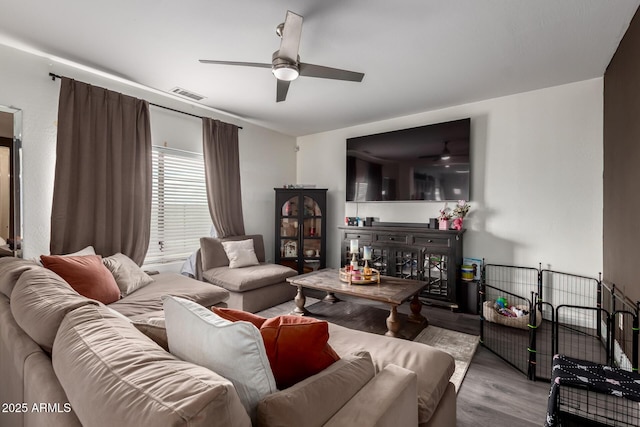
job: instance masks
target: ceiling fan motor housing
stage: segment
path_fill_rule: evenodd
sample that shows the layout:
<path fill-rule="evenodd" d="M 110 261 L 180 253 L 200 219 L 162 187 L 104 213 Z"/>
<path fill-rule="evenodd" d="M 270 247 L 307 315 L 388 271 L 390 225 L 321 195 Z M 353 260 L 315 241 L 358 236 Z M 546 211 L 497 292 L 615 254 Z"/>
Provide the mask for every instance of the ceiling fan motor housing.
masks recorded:
<path fill-rule="evenodd" d="M 276 78 L 280 80 L 289 81 L 295 80 L 299 75 L 299 71 L 298 62 L 292 62 L 291 60 L 279 56 L 280 52 L 279 50 L 273 53 L 272 58 L 272 71 Z M 297 61 L 299 61 L 299 57 L 298 55 Z"/>

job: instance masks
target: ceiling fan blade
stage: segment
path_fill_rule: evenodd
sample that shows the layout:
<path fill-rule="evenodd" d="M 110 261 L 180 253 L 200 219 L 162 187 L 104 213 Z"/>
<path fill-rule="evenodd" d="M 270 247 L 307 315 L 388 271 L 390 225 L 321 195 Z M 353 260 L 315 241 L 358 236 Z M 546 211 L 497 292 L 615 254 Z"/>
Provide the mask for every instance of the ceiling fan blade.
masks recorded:
<path fill-rule="evenodd" d="M 289 81 L 277 80 L 277 91 L 276 102 L 280 102 L 285 101 L 288 91 L 291 82 Z"/>
<path fill-rule="evenodd" d="M 301 36 L 303 17 L 288 10 L 287 12 L 282 33 L 282 38 L 279 51 L 279 57 L 286 59 L 294 63 L 296 63 L 298 59 L 298 53 Z"/>
<path fill-rule="evenodd" d="M 226 61 L 210 60 L 206 60 L 202 59 L 198 62 L 208 64 L 220 64 L 224 65 L 243 66 L 256 67 L 265 68 L 272 68 L 272 64 L 263 63 L 247 62 Z"/>
<path fill-rule="evenodd" d="M 364 73 L 355 72 L 351 71 L 304 63 L 299 63 L 299 71 L 301 76 L 313 77 L 331 79 L 350 81 L 361 82 L 364 76 Z"/>

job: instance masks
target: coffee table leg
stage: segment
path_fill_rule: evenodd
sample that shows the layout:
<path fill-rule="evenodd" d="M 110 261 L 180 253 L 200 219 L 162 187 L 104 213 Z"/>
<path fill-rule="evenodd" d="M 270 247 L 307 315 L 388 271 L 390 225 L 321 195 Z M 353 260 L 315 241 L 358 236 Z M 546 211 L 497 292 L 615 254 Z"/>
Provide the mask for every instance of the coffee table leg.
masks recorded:
<path fill-rule="evenodd" d="M 297 293 L 294 299 L 296 306 L 292 313 L 293 314 L 301 316 L 308 315 L 309 311 L 304 308 L 306 302 L 306 298 L 304 295 L 302 286 L 298 286 Z"/>
<path fill-rule="evenodd" d="M 417 294 L 415 294 L 410 304 L 411 313 L 408 317 L 408 321 L 415 323 L 425 323 L 428 327 L 428 319 L 421 314 L 422 303 L 420 301 Z"/>
<path fill-rule="evenodd" d="M 327 294 L 323 299 L 324 302 L 330 303 L 332 304 L 340 301 L 341 300 L 337 297 L 336 297 L 334 293 L 328 292 L 327 293 Z"/>
<path fill-rule="evenodd" d="M 390 310 L 390 314 L 386 320 L 388 330 L 385 334 L 386 336 L 397 337 L 400 327 L 400 322 L 398 321 L 397 310 L 397 306 L 392 305 Z"/>

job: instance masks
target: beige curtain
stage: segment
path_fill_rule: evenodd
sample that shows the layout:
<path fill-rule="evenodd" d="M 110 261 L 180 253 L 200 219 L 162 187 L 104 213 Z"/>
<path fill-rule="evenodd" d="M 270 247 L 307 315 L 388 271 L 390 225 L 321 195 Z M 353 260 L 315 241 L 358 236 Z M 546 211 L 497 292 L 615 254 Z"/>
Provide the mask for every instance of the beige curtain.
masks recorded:
<path fill-rule="evenodd" d="M 203 118 L 203 149 L 205 168 L 205 176 L 209 209 L 218 237 L 236 236 L 245 234 L 242 210 L 238 139 L 238 126 L 232 125 L 208 118 Z"/>
<path fill-rule="evenodd" d="M 53 203 L 52 209 L 50 250 L 53 255 L 75 252 L 89 245 L 93 245 L 99 255 L 108 256 L 121 251 L 140 265 L 144 259 L 149 244 L 151 205 L 151 139 L 148 102 L 62 77 L 59 103 L 57 145 Z"/>

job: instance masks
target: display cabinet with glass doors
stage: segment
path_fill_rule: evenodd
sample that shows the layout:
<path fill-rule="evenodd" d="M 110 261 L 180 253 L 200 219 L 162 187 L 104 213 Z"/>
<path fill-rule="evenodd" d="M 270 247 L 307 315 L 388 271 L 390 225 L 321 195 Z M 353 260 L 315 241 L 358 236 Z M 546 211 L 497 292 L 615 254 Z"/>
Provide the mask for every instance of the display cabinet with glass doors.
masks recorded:
<path fill-rule="evenodd" d="M 326 199 L 327 189 L 303 188 L 275 188 L 275 262 L 292 268 L 301 273 L 305 273 L 326 267 Z"/>

